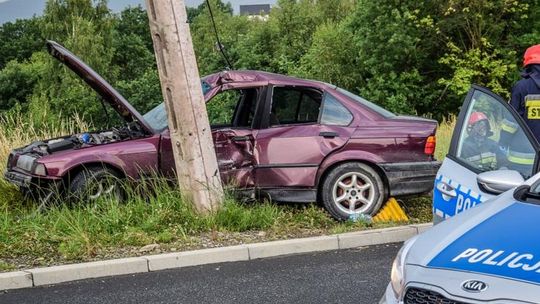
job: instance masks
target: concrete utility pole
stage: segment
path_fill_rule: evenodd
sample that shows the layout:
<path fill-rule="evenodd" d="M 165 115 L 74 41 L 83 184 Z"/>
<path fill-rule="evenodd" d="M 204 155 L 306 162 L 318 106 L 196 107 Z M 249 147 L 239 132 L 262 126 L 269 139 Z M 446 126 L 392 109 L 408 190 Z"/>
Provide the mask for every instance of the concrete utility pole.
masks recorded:
<path fill-rule="evenodd" d="M 195 204 L 196 209 L 200 212 L 205 213 L 217 209 L 223 201 L 223 191 L 208 118 L 190 32 L 184 0 L 146 0 L 147 8 L 163 94 L 168 114 L 168 122 L 175 161 L 177 175 L 182 193 Z"/>

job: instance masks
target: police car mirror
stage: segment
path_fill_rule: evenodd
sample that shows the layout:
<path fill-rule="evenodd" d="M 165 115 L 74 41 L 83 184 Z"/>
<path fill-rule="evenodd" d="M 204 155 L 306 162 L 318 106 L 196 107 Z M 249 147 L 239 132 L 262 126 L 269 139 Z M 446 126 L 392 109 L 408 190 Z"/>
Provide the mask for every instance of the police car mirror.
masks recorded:
<path fill-rule="evenodd" d="M 527 185 L 523 185 L 518 187 L 517 187 L 513 194 L 514 199 L 515 199 L 522 202 L 527 202 L 536 204 L 540 204 L 540 193 L 536 192 L 536 190 L 531 191 L 531 186 Z"/>
<path fill-rule="evenodd" d="M 480 173 L 477 177 L 477 181 L 480 189 L 488 193 L 495 194 L 499 194 L 519 186 L 524 183 L 524 179 L 520 173 L 514 170 L 497 170 Z"/>

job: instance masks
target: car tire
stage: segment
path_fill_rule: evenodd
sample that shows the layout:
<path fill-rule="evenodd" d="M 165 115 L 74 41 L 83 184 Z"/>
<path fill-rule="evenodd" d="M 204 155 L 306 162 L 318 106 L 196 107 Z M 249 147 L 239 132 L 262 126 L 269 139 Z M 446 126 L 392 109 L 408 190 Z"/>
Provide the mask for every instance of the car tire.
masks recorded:
<path fill-rule="evenodd" d="M 103 198 L 109 198 L 121 201 L 124 199 L 124 193 L 121 187 L 120 175 L 115 171 L 111 169 L 103 167 L 90 167 L 84 169 L 75 175 L 68 186 L 69 196 L 72 201 L 87 203 Z"/>
<path fill-rule="evenodd" d="M 364 214 L 372 216 L 377 213 L 386 198 L 386 191 L 381 175 L 371 167 L 363 163 L 355 162 L 350 162 L 339 165 L 331 170 L 324 179 L 321 189 L 321 197 L 323 205 L 333 218 L 340 221 L 344 221 L 349 219 L 351 215 Z"/>

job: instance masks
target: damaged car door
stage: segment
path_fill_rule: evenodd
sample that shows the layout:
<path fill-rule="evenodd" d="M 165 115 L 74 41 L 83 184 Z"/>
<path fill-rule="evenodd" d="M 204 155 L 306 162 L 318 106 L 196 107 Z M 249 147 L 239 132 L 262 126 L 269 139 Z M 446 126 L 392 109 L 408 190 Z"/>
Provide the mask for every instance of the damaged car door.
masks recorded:
<path fill-rule="evenodd" d="M 256 112 L 261 89 L 259 88 L 241 88 L 227 90 L 220 93 L 213 97 L 207 104 L 208 117 L 212 128 L 212 135 L 213 139 L 220 172 L 223 183 L 238 188 L 251 188 L 255 186 L 255 181 L 253 172 L 254 158 L 254 125 L 258 123 Z"/>

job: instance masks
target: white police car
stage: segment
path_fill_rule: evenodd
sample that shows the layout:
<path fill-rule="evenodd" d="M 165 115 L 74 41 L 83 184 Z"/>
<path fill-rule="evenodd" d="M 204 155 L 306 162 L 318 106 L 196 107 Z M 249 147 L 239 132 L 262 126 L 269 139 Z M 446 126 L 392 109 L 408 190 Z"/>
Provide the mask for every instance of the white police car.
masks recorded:
<path fill-rule="evenodd" d="M 466 97 L 457 121 L 452 137 L 448 153 L 436 176 L 433 195 L 433 213 L 434 223 L 438 223 L 445 219 L 471 208 L 493 197 L 522 183 L 524 178 L 528 178 L 538 171 L 538 160 L 536 156 L 540 148 L 538 143 L 515 110 L 502 98 L 483 87 L 473 86 Z M 470 142 L 474 142 L 474 135 L 471 129 L 471 123 L 477 117 L 487 117 L 488 131 L 482 143 L 477 143 L 484 149 L 478 149 L 476 155 L 472 155 Z"/>
<path fill-rule="evenodd" d="M 399 252 L 392 267 L 391 280 L 380 303 L 430 304 L 473 303 L 540 303 L 540 231 L 540 173 L 529 177 L 538 171 L 538 157 L 539 145 L 516 112 L 501 98 L 483 87 L 473 86 L 462 107 L 451 142 L 450 150 L 439 171 L 435 183 L 433 212 L 435 222 L 442 222 L 426 232 L 407 241 Z M 488 137 L 476 154 L 472 153 L 467 141 L 479 134 Z M 486 117 L 489 123 L 489 132 L 474 133 L 471 124 Z M 472 209 L 464 214 L 458 214 L 467 209 Z M 488 203 L 480 204 L 489 199 Z"/>
<path fill-rule="evenodd" d="M 428 304 L 475 303 L 540 303 L 540 221 L 540 172 L 520 186 L 501 195 L 490 201 L 439 224 L 422 234 L 405 242 L 394 262 L 391 274 L 391 280 L 380 303 L 403 303 L 407 304 L 420 303 Z"/>

